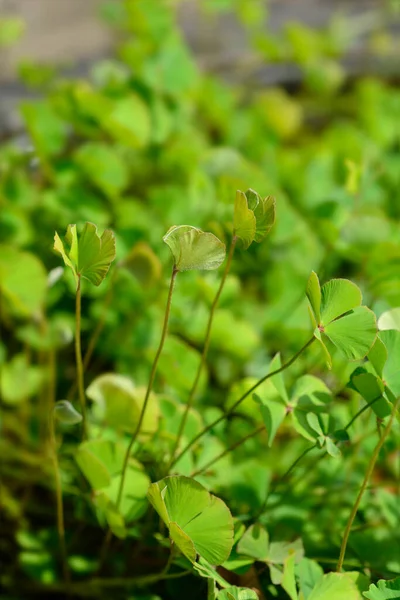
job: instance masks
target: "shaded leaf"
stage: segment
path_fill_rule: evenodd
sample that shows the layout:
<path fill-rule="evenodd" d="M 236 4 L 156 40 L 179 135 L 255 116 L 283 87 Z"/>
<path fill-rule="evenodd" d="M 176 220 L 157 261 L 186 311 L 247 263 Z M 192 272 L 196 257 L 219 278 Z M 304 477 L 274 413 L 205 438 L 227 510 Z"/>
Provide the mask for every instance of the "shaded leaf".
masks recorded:
<path fill-rule="evenodd" d="M 266 561 L 268 557 L 269 545 L 269 536 L 267 530 L 261 525 L 257 523 L 251 526 L 247 529 L 237 545 L 237 552 L 246 556 L 249 556 L 257 560 Z"/>
<path fill-rule="evenodd" d="M 176 269 L 182 271 L 195 269 L 204 270 L 212 270 L 217 268 L 221 265 L 225 258 L 225 246 L 214 234 L 206 232 L 191 226 L 184 225 L 180 226 L 174 226 L 169 229 L 163 240 L 169 247 L 173 256 Z"/>
<path fill-rule="evenodd" d="M 68 400 L 61 400 L 56 403 L 53 410 L 56 418 L 62 423 L 71 425 L 79 423 L 82 421 L 82 416 L 73 406 Z"/>
<path fill-rule="evenodd" d="M 236 194 L 234 209 L 234 223 L 233 234 L 241 240 L 243 248 L 247 249 L 255 239 L 256 231 L 256 218 L 253 211 L 248 206 L 248 201 L 245 194 L 238 190 Z"/>

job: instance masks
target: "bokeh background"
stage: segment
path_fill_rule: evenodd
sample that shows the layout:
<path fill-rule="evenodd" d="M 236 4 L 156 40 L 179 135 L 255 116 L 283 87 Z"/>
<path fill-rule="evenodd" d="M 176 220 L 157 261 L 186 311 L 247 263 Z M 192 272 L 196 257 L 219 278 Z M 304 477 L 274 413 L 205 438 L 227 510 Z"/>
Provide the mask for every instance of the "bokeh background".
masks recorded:
<path fill-rule="evenodd" d="M 207 366 L 199 391 L 188 437 L 221 412 L 265 370 L 276 351 L 289 358 L 311 334 L 304 291 L 311 269 L 324 281 L 332 277 L 349 277 L 363 290 L 364 302 L 379 314 L 400 304 L 399 5 L 397 1 L 259 0 L 0 0 L 0 177 L 1 371 L 3 504 L 5 524 L 1 551 L 7 566 L 5 584 L 9 598 L 21 598 L 26 580 L 50 585 L 57 578 L 52 549 L 56 547 L 53 507 L 51 466 L 44 460 L 48 404 L 64 397 L 76 401 L 74 349 L 74 283 L 69 273 L 59 272 L 60 260 L 52 251 L 54 232 L 64 233 L 68 224 L 89 222 L 116 231 L 117 260 L 102 287 L 84 286 L 82 333 L 85 352 L 91 343 L 93 352 L 85 373 L 86 386 L 107 371 L 130 377 L 138 388 L 145 385 L 160 333 L 171 265 L 170 253 L 161 238 L 171 225 L 190 224 L 213 232 L 228 244 L 231 234 L 235 190 L 251 188 L 277 199 L 277 223 L 268 239 L 245 252 L 238 250 L 215 318 Z M 143 448 L 142 462 L 162 460 L 176 431 L 176 419 L 193 381 L 200 355 L 208 311 L 218 285 L 219 273 L 190 273 L 180 275 L 172 308 L 170 332 L 156 378 L 154 418 L 169 435 Z M 302 535 L 311 554 L 332 561 L 337 554 L 338 532 L 350 510 L 330 496 L 307 495 L 305 486 L 358 485 L 375 439 L 360 444 L 345 468 L 327 460 L 308 473 L 284 500 L 293 510 L 270 513 L 270 527 L 281 535 Z M 304 447 L 304 442 L 288 424 L 266 456 L 264 438 L 251 440 L 218 464 L 204 482 L 228 500 L 230 508 L 238 513 L 255 510 L 263 503 L 267 482 L 285 469 Z M 94 552 L 102 538 L 84 495 L 78 491 L 70 454 L 78 435 L 67 431 L 61 456 L 69 529 L 79 522 L 88 533 L 79 549 L 70 539 L 81 573 L 92 572 Z M 335 369 L 329 373 L 317 348 L 312 348 L 287 375 L 288 388 L 300 373 L 321 377 L 337 396 L 335 413 L 340 426 L 358 409 L 360 398 L 346 386 L 354 366 L 335 355 Z M 377 572 L 385 576 L 400 571 L 392 550 L 400 544 L 388 515 L 370 538 L 354 535 L 352 548 L 358 561 L 373 561 Z M 180 467 L 185 474 L 249 432 L 261 419 L 250 398 L 236 416 Z M 109 436 L 121 436 L 128 423 L 124 413 L 110 427 L 93 410 L 92 435 L 106 427 Z M 377 478 L 392 491 L 397 466 L 390 453 Z M 387 516 L 396 504 L 391 496 L 377 496 L 366 518 L 372 521 L 385 504 Z M 20 591 L 12 596 L 19 575 Z"/>

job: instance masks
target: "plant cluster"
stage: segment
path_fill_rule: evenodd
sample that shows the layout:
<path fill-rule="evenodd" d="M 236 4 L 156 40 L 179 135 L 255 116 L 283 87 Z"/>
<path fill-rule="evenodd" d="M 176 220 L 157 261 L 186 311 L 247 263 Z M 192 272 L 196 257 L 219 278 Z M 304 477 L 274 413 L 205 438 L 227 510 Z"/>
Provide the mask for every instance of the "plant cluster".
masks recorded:
<path fill-rule="evenodd" d="M 296 600 L 382 600 L 400 595 L 399 424 L 400 380 L 400 241 L 399 154 L 395 128 L 398 91 L 393 85 L 369 77 L 345 84 L 338 60 L 346 44 L 333 25 L 322 34 L 294 25 L 275 37 L 260 29 L 260 2 L 226 2 L 243 21 L 251 44 L 263 58 L 295 61 L 304 75 L 304 85 L 292 96 L 282 88 L 260 90 L 226 84 L 198 69 L 177 25 L 176 9 L 166 0 L 127 0 L 106 5 L 104 13 L 122 37 L 116 58 L 94 65 L 90 80 L 66 80 L 49 69 L 27 63 L 20 67 L 24 82 L 41 91 L 41 99 L 24 103 L 21 112 L 34 148 L 27 152 L 12 141 L 0 147 L 0 251 L 2 454 L 4 534 L 1 551 L 6 568 L 0 579 L 7 598 L 43 597 L 164 599 L 184 596 L 214 600 L 277 598 Z M 213 11 L 223 3 L 204 2 L 204 10 Z"/>

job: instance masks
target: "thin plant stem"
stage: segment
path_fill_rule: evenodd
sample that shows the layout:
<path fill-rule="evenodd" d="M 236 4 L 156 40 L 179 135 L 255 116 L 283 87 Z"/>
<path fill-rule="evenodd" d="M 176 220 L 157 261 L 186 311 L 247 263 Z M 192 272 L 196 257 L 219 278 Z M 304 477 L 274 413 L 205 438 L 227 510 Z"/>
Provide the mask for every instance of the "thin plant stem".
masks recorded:
<path fill-rule="evenodd" d="M 188 450 L 200 439 L 221 422 L 234 413 L 237 407 L 254 391 L 264 382 L 274 376 L 282 372 L 292 365 L 305 350 L 314 342 L 315 338 L 313 336 L 290 360 L 279 368 L 267 374 L 259 380 L 236 401 L 227 412 L 207 426 L 189 442 L 179 454 L 174 459 L 171 464 L 171 468 L 175 465 Z"/>
<path fill-rule="evenodd" d="M 190 476 L 194 477 L 199 475 L 206 471 L 209 467 L 213 465 L 228 454 L 235 449 L 240 446 L 248 440 L 254 437 L 260 433 L 266 428 L 263 424 L 233 444 L 207 463 L 202 467 L 196 471 L 192 472 Z"/>
<path fill-rule="evenodd" d="M 381 435 L 370 459 L 364 479 L 354 504 L 345 529 L 341 546 L 339 558 L 337 565 L 337 572 L 340 572 L 342 569 L 349 537 L 352 526 L 360 505 L 362 497 L 371 477 L 381 449 L 389 434 L 392 427 L 400 400 L 400 395 L 395 402 L 388 422 Z"/>
<path fill-rule="evenodd" d="M 121 501 L 126 474 L 129 459 L 132 448 L 136 440 L 142 426 L 149 399 L 152 389 L 156 373 L 159 359 L 163 349 L 167 333 L 173 292 L 176 278 L 178 271 L 174 264 L 172 272 L 163 325 L 159 346 L 155 356 L 151 370 L 148 384 L 143 404 L 136 428 L 132 436 L 126 452 L 123 465 L 120 485 L 117 498 L 117 509 L 119 506 Z"/>
<path fill-rule="evenodd" d="M 92 357 L 93 353 L 104 327 L 106 321 L 107 311 L 111 304 L 113 297 L 115 279 L 118 272 L 118 266 L 113 269 L 109 287 L 107 291 L 102 309 L 101 315 L 93 332 L 89 340 L 85 354 L 83 358 L 83 371 L 86 371 Z M 67 395 L 67 397 L 71 399 L 75 394 L 77 387 L 77 380 L 75 380 L 70 389 Z"/>
<path fill-rule="evenodd" d="M 125 454 L 121 474 L 121 479 L 118 492 L 116 504 L 118 510 L 122 499 L 123 492 L 129 460 L 132 449 L 142 426 L 147 407 L 154 381 L 160 356 L 162 352 L 167 333 L 173 293 L 176 277 L 179 272 L 174 263 L 171 277 L 161 336 L 159 344 L 152 366 L 148 384 L 143 404 L 137 425 L 131 438 Z M 99 572 L 104 564 L 112 537 L 110 528 L 107 533 L 102 547 L 100 561 Z"/>
<path fill-rule="evenodd" d="M 75 341 L 75 351 L 77 375 L 77 384 L 82 415 L 82 435 L 84 439 L 87 438 L 86 402 L 84 387 L 84 372 L 82 359 L 81 342 L 81 276 L 78 274 L 76 294 L 76 318 Z"/>
<path fill-rule="evenodd" d="M 63 504 L 61 480 L 60 476 L 55 433 L 55 427 L 54 410 L 52 409 L 50 413 L 49 424 L 50 447 L 54 471 L 56 497 L 57 519 L 57 528 L 59 541 L 60 553 L 63 571 L 64 580 L 68 588 L 69 587 L 70 581 L 70 576 L 68 564 L 68 560 L 66 547 Z"/>
<path fill-rule="evenodd" d="M 254 518 L 255 520 L 261 516 L 267 507 L 268 501 L 271 496 L 276 490 L 280 484 L 286 480 L 296 467 L 309 452 L 318 447 L 316 443 L 304 450 L 292 463 L 289 467 L 283 474 L 269 490 L 263 503 L 259 510 Z M 361 408 L 351 419 L 344 428 L 344 431 L 347 431 L 360 416 L 378 400 L 382 397 L 379 396 L 368 403 Z M 318 456 L 319 461 L 325 454 Z"/>
<path fill-rule="evenodd" d="M 170 461 L 166 470 L 168 472 L 174 462 L 174 458 L 180 444 L 188 416 L 189 412 L 193 405 L 195 396 L 202 372 L 205 366 L 210 343 L 210 336 L 215 312 L 228 275 L 230 271 L 233 256 L 237 241 L 237 237 L 233 236 L 228 255 L 226 264 L 220 283 L 219 287 L 211 306 L 205 336 L 203 349 L 200 361 L 189 395 L 183 415 L 181 420 L 176 439 L 171 455 Z"/>

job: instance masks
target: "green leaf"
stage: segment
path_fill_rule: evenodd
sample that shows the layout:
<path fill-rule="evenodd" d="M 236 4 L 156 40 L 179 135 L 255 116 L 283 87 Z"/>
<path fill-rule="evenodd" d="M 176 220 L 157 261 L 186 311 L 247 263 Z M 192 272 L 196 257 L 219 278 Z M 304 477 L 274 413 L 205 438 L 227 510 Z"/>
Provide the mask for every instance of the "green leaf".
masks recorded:
<path fill-rule="evenodd" d="M 305 600 L 308 600 L 309 595 L 318 582 L 321 580 L 324 574 L 322 567 L 315 561 L 304 557 L 295 567 L 295 572 L 298 578 L 299 589 Z"/>
<path fill-rule="evenodd" d="M 56 231 L 54 241 L 54 250 L 60 253 L 66 265 L 72 269 L 76 280 L 80 276 L 84 277 L 96 286 L 99 286 L 104 279 L 115 256 L 115 238 L 112 230 L 105 230 L 100 238 L 97 232 L 97 228 L 93 223 L 86 222 L 78 239 L 76 225 L 69 225 L 68 227 L 64 245 Z"/>
<path fill-rule="evenodd" d="M 25 30 L 25 24 L 23 20 L 19 18 L 13 17 L 11 18 L 0 18 L 0 47 L 7 47 L 11 46 L 19 40 L 23 34 Z"/>
<path fill-rule="evenodd" d="M 371 584 L 367 592 L 363 592 L 363 596 L 371 600 L 400 600 L 400 576 L 395 579 L 391 580 L 379 580 L 377 585 Z"/>
<path fill-rule="evenodd" d="M 396 397 L 400 395 L 400 332 L 395 330 L 385 330 L 380 333 L 380 337 L 386 348 L 388 355 L 388 357 L 383 370 L 383 379 L 385 384 Z"/>
<path fill-rule="evenodd" d="M 126 257 L 120 264 L 131 273 L 144 288 L 150 288 L 157 284 L 161 278 L 162 269 L 160 260 L 149 245 L 145 242 L 138 242 Z"/>
<path fill-rule="evenodd" d="M 321 289 L 321 317 L 322 323 L 325 327 L 334 320 L 343 315 L 352 309 L 361 305 L 362 299 L 362 294 L 358 287 L 352 282 L 346 279 L 332 279 L 323 285 Z"/>
<path fill-rule="evenodd" d="M 324 575 L 316 585 L 306 600 L 361 600 L 361 595 L 354 581 L 345 574 L 337 573 L 329 573 Z"/>
<path fill-rule="evenodd" d="M 335 458 L 337 458 L 341 456 L 341 454 L 340 450 L 330 437 L 326 437 L 325 440 L 325 447 L 329 455 Z"/>
<path fill-rule="evenodd" d="M 311 306 L 311 307 L 315 321 L 315 327 L 321 323 L 321 290 L 319 280 L 317 275 L 313 270 L 307 284 L 306 294 Z"/>
<path fill-rule="evenodd" d="M 10 246 L 0 246 L 0 291 L 5 300 L 6 308 L 14 315 L 21 317 L 27 317 L 32 316 L 43 308 L 47 290 L 47 278 L 45 269 L 42 263 L 33 255 L 27 252 L 21 252 Z"/>
<path fill-rule="evenodd" d="M 277 432 L 287 413 L 286 407 L 281 400 L 277 400 L 271 399 L 264 403 L 260 396 L 255 393 L 254 392 L 253 397 L 259 404 L 261 413 L 268 435 L 268 447 L 271 447 L 275 438 Z"/>
<path fill-rule="evenodd" d="M 150 115 L 147 106 L 139 96 L 134 94 L 130 94 L 114 102 L 109 113 L 103 116 L 101 122 L 107 131 L 117 140 L 133 148 L 141 148 L 147 145 L 150 139 L 151 131 L 151 126 Z"/>
<path fill-rule="evenodd" d="M 128 185 L 130 175 L 128 166 L 121 156 L 117 153 L 115 149 L 104 143 L 96 142 L 87 142 L 78 149 L 74 156 L 76 163 L 89 180 L 107 196 L 111 198 L 116 198 L 121 194 Z"/>
<path fill-rule="evenodd" d="M 21 108 L 21 112 L 23 116 L 28 130 L 38 154 L 45 160 L 49 157 L 59 154 L 63 150 L 67 137 L 67 129 L 66 125 L 59 117 L 50 103 L 45 101 L 40 101 L 33 103 L 24 103 Z"/>
<path fill-rule="evenodd" d="M 132 433 L 136 430 L 144 400 L 146 389 L 143 387 L 136 388 L 131 379 L 125 376 L 113 373 L 106 373 L 95 378 L 86 390 L 87 397 L 95 402 L 95 414 L 99 420 L 116 429 Z M 148 400 L 149 404 L 142 424 L 141 431 L 153 433 L 157 430 L 159 418 L 159 408 L 157 398 L 152 392 Z"/>
<path fill-rule="evenodd" d="M 400 307 L 397 307 L 385 312 L 379 317 L 378 322 L 378 326 L 379 330 L 395 330 L 400 331 Z"/>
<path fill-rule="evenodd" d="M 269 538 L 267 530 L 260 524 L 256 523 L 247 529 L 237 545 L 237 552 L 246 556 L 249 556 L 257 560 L 266 561 L 268 557 L 269 545 Z"/>
<path fill-rule="evenodd" d="M 216 269 L 221 265 L 225 258 L 225 245 L 212 233 L 206 232 L 191 226 L 183 225 L 181 226 L 174 226 L 169 229 L 163 240 L 169 247 L 173 256 L 176 269 L 179 271 L 183 271 L 196 269 L 201 270 L 211 270 Z"/>
<path fill-rule="evenodd" d="M 67 400 L 61 400 L 56 403 L 54 407 L 54 414 L 57 419 L 62 423 L 71 425 L 79 423 L 82 421 L 82 415 L 76 411 L 72 404 Z"/>
<path fill-rule="evenodd" d="M 325 334 L 338 349 L 343 354 L 350 360 L 359 360 L 365 357 L 373 346 L 377 334 L 376 319 L 375 315 L 371 310 L 364 306 L 359 306 L 346 314 L 341 318 L 331 322 L 325 328 Z"/>
<path fill-rule="evenodd" d="M 269 196 L 264 199 L 260 198 L 259 202 L 254 211 L 254 215 L 256 219 L 256 231 L 254 241 L 260 243 L 268 234 L 272 228 L 275 222 L 276 206 L 275 197 Z"/>
<path fill-rule="evenodd" d="M 283 575 L 281 584 L 283 588 L 291 599 L 292 600 L 298 600 L 298 596 L 296 587 L 295 574 L 295 564 L 296 556 L 293 552 L 285 559 L 284 566 Z"/>
<path fill-rule="evenodd" d="M 240 239 L 244 249 L 248 248 L 254 240 L 256 235 L 256 218 L 253 211 L 248 206 L 248 201 L 245 194 L 238 190 L 236 194 L 234 209 L 234 222 L 233 235 Z"/>
<path fill-rule="evenodd" d="M 223 563 L 228 557 L 231 551 L 233 543 L 233 519 L 227 506 L 218 498 L 210 494 L 201 484 L 190 478 L 181 476 L 169 476 L 158 482 L 151 484 L 148 491 L 149 500 L 168 527 L 172 538 L 182 552 L 190 561 L 194 562 L 193 552 L 187 538 L 191 540 L 197 553 L 211 563 L 217 565 Z M 177 527 L 186 535 L 180 536 Z"/>
<path fill-rule="evenodd" d="M 239 587 L 235 586 L 230 586 L 218 592 L 217 600 L 258 600 L 259 597 L 255 591 L 248 588 Z"/>
<path fill-rule="evenodd" d="M 368 358 L 375 370 L 377 374 L 381 379 L 383 376 L 383 370 L 385 365 L 388 358 L 388 353 L 384 343 L 382 341 L 378 334 L 374 343 L 374 344 L 368 354 Z"/>
<path fill-rule="evenodd" d="M 171 540 L 172 540 L 186 557 L 193 563 L 195 562 L 196 558 L 196 549 L 194 544 L 189 536 L 174 522 L 169 522 L 169 532 Z"/>
<path fill-rule="evenodd" d="M 315 441 L 318 434 L 323 434 L 317 415 L 327 414 L 332 398 L 331 392 L 324 382 L 319 378 L 309 375 L 305 375 L 298 379 L 293 389 L 293 395 L 291 400 L 291 404 L 294 409 L 292 413 L 293 423 L 296 430 L 308 440 Z"/>

